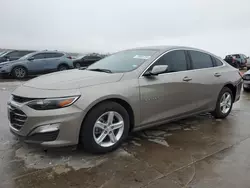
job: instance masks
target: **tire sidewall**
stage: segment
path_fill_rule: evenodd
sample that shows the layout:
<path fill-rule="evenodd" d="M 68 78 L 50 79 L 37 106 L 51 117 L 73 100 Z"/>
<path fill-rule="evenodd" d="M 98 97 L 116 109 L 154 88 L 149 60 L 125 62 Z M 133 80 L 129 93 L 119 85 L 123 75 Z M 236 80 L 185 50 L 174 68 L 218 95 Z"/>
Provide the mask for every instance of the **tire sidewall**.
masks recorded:
<path fill-rule="evenodd" d="M 17 79 L 23 79 L 27 76 L 27 72 L 26 68 L 25 68 L 21 66 L 16 66 L 18 67 L 14 67 L 12 71 L 12 75 Z M 16 75 L 15 71 L 17 68 L 21 68 L 25 71 L 25 75 L 22 77 L 21 78 Z"/>
<path fill-rule="evenodd" d="M 80 63 L 76 62 L 78 63 L 75 63 L 75 68 L 80 69 L 78 68 L 82 68 L 81 67 Z M 76 66 L 79 65 L 78 67 Z"/>
<path fill-rule="evenodd" d="M 229 87 L 224 87 L 221 91 L 218 97 L 215 111 L 215 117 L 218 118 L 223 118 L 227 117 L 230 113 L 232 109 L 234 100 L 233 95 L 231 89 L 227 88 Z M 222 96 L 225 94 L 223 93 L 227 93 L 226 92 L 230 94 L 231 95 L 231 99 L 232 101 L 231 106 L 228 112 L 226 113 L 222 113 L 220 105 Z"/>
<path fill-rule="evenodd" d="M 69 69 L 68 68 L 66 65 L 61 65 L 58 67 L 58 71 L 64 71 Z M 62 70 L 61 69 L 63 67 L 65 68 Z"/>
<path fill-rule="evenodd" d="M 84 148 L 92 153 L 104 153 L 112 151 L 119 147 L 123 141 L 127 138 L 129 130 L 129 116 L 125 108 L 120 105 L 120 104 L 113 102 L 104 102 L 94 107 L 87 115 L 84 121 L 83 122 L 80 133 L 80 141 Z M 124 130 L 122 135 L 119 141 L 115 144 L 109 147 L 103 147 L 97 144 L 93 136 L 93 131 L 94 125 L 98 118 L 103 114 L 109 111 L 114 111 L 120 114 L 122 117 L 124 121 Z"/>

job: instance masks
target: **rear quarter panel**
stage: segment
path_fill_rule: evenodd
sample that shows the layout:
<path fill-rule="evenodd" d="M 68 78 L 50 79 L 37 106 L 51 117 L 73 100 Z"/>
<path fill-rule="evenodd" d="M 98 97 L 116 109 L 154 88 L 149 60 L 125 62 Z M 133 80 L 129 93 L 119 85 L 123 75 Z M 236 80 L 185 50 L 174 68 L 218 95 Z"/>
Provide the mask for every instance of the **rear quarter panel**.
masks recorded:
<path fill-rule="evenodd" d="M 70 59 L 66 57 L 62 57 L 60 62 L 63 63 L 67 64 L 70 68 L 74 68 L 73 60 Z"/>
<path fill-rule="evenodd" d="M 242 79 L 239 73 L 239 70 L 227 64 L 224 66 L 219 68 L 218 71 L 219 69 L 222 75 L 219 80 L 221 83 L 222 88 L 221 89 L 226 85 L 229 84 L 231 84 L 236 87 L 238 84 L 242 83 Z M 218 92 L 217 95 L 219 94 Z"/>

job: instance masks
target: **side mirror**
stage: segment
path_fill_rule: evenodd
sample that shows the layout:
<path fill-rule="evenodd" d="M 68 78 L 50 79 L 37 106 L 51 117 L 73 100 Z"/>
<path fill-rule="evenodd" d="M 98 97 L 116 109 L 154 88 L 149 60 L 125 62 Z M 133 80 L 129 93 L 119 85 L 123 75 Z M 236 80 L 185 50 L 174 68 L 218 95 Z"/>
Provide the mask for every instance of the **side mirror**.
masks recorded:
<path fill-rule="evenodd" d="M 30 61 L 34 60 L 34 57 L 29 57 L 28 60 Z"/>
<path fill-rule="evenodd" d="M 164 73 L 167 71 L 168 67 L 168 65 L 158 65 L 154 66 L 152 70 L 145 73 L 144 75 L 147 76 L 155 76 L 159 74 Z"/>
<path fill-rule="evenodd" d="M 248 57 L 245 58 L 248 59 L 249 59 L 249 55 Z"/>

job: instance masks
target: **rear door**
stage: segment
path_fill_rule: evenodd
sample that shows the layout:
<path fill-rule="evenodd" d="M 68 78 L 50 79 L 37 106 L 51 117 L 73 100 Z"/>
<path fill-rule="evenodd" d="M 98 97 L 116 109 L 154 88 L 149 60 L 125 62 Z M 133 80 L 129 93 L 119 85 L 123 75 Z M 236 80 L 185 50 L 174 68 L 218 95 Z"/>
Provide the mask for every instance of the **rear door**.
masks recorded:
<path fill-rule="evenodd" d="M 32 60 L 28 60 L 28 63 L 27 64 L 29 72 L 36 73 L 42 73 L 47 71 L 46 68 L 46 53 L 40 53 L 36 54 L 31 57 L 35 58 Z"/>
<path fill-rule="evenodd" d="M 60 63 L 61 57 L 65 55 L 62 53 L 52 52 L 54 53 L 46 53 L 46 70 L 50 72 L 55 71 L 56 71 Z"/>
<path fill-rule="evenodd" d="M 213 110 L 215 104 L 219 93 L 222 87 L 222 83 L 221 80 L 223 77 L 223 64 L 218 59 L 213 61 L 213 57 L 203 52 L 191 50 L 189 51 L 188 51 L 191 62 L 191 66 L 192 70 L 190 71 L 190 75 L 193 79 L 189 82 L 192 83 L 193 89 L 195 92 L 195 96 L 196 96 L 194 101 L 196 105 L 197 110 L 200 111 L 206 110 L 210 109 Z"/>
<path fill-rule="evenodd" d="M 192 79 L 192 72 L 190 73 L 189 59 L 187 57 L 187 53 L 183 50 L 175 50 L 165 54 L 154 63 L 148 70 L 150 70 L 156 65 L 168 65 L 168 71 L 162 74 L 155 76 L 141 76 L 139 79 L 140 88 L 141 104 L 141 121 L 142 125 L 153 123 L 159 121 L 164 121 L 173 118 L 177 116 L 190 114 L 196 111 L 196 107 L 195 103 L 196 95 L 195 87 L 191 81 Z"/>

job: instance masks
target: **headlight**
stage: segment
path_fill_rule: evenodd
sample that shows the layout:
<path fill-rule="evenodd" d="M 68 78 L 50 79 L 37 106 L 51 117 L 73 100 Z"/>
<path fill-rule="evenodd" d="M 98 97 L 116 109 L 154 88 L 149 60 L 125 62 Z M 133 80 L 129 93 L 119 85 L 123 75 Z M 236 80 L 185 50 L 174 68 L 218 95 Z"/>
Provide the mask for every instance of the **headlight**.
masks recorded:
<path fill-rule="evenodd" d="M 73 104 L 80 96 L 73 96 L 71 97 L 56 98 L 42 99 L 34 100 L 28 103 L 27 105 L 31 108 L 37 110 L 49 110 L 62 108 L 67 107 Z"/>
<path fill-rule="evenodd" d="M 243 76 L 243 79 L 246 80 L 250 80 L 250 75 L 247 74 Z"/>

